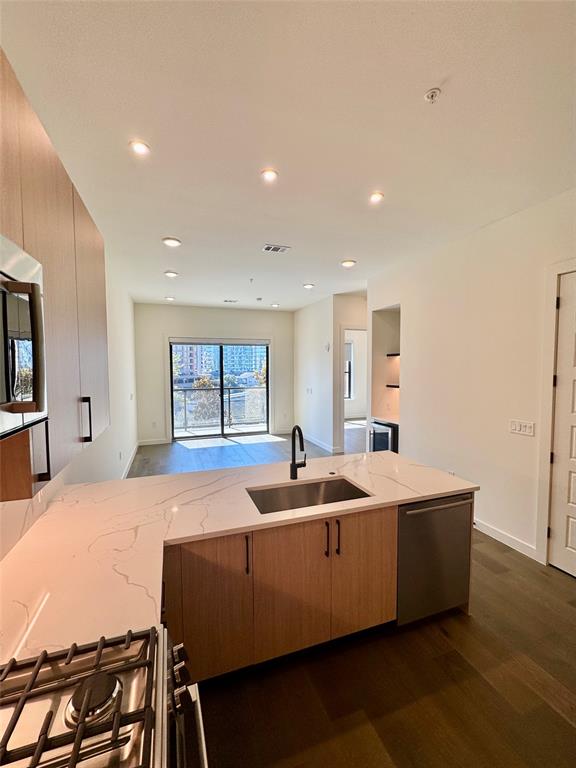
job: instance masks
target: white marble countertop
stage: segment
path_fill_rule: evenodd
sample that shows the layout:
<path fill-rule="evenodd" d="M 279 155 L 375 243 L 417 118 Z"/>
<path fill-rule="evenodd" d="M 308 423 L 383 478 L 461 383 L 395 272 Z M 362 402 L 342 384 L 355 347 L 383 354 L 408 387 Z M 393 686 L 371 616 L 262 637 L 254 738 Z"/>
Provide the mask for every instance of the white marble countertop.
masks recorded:
<path fill-rule="evenodd" d="M 12 657 L 25 658 L 36 655 L 43 649 L 50 651 L 97 640 L 101 635 L 113 636 L 159 624 L 163 544 L 281 525 L 320 516 L 346 513 L 478 489 L 477 485 L 390 452 L 344 455 L 311 460 L 299 473 L 299 480 L 329 477 L 330 472 L 346 477 L 373 495 L 368 498 L 263 515 L 259 514 L 245 488 L 290 482 L 288 463 L 139 478 L 68 487 L 0 563 L 0 664 Z"/>

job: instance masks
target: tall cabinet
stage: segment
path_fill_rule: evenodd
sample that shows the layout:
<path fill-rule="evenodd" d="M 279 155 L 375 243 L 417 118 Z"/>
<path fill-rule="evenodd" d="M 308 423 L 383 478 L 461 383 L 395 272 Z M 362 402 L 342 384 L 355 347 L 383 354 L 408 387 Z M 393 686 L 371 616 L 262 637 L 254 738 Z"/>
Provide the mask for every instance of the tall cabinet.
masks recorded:
<path fill-rule="evenodd" d="M 52 476 L 64 468 L 88 440 L 97 437 L 109 423 L 108 380 L 104 246 L 101 236 L 70 179 L 39 119 L 27 101 L 4 53 L 0 49 L 1 85 L 1 117 L 0 168 L 1 172 L 0 232 L 42 263 L 43 269 L 45 332 L 50 454 Z"/>
<path fill-rule="evenodd" d="M 79 357 L 80 371 L 80 388 L 82 400 L 82 434 L 85 442 L 96 438 L 109 424 L 108 362 L 107 353 L 107 326 L 104 242 L 77 191 L 74 188 L 74 219 L 78 316 Z"/>

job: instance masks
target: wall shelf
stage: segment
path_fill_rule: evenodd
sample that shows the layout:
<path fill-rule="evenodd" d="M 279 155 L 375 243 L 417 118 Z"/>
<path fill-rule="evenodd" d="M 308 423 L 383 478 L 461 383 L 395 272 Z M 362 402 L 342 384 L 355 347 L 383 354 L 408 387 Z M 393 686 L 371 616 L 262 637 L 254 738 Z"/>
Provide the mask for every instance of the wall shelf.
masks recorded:
<path fill-rule="evenodd" d="M 400 355 L 399 351 L 398 353 L 387 353 L 386 357 L 399 357 Z"/>
<path fill-rule="evenodd" d="M 400 385 L 398 384 L 386 384 L 387 389 L 388 388 L 392 388 L 399 389 L 400 387 Z"/>

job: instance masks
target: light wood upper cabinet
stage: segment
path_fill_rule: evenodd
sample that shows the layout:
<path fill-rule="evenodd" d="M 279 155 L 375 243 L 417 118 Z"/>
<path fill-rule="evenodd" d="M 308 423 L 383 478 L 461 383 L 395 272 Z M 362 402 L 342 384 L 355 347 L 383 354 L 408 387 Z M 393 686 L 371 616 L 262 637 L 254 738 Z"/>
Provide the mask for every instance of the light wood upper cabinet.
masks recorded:
<path fill-rule="evenodd" d="M 332 566 L 332 638 L 338 637 L 392 620 L 396 617 L 397 525 L 397 508 L 386 508 L 346 515 L 331 521 L 333 533 Z"/>
<path fill-rule="evenodd" d="M 24 249 L 41 263 L 43 268 L 46 360 L 51 459 L 53 474 L 61 470 L 81 448 L 80 383 L 74 230 L 73 186 L 40 122 L 30 106 L 26 102 L 20 116 L 20 147 Z"/>
<path fill-rule="evenodd" d="M 83 436 L 89 436 L 88 416 L 88 408 L 91 408 L 92 426 L 92 438 L 95 439 L 109 424 L 109 395 L 106 296 L 104 242 L 77 191 L 74 188 L 74 220 L 78 313 L 78 329 L 80 364 L 80 378 L 81 396 L 90 398 L 90 402 L 83 406 Z"/>
<path fill-rule="evenodd" d="M 193 542 L 181 545 L 182 602 L 182 622 L 184 643 L 190 657 L 188 665 L 193 680 L 201 680 L 253 663 L 253 640 L 254 634 L 252 556 L 252 534 L 240 534 Z"/>
<path fill-rule="evenodd" d="M 331 563 L 328 540 L 329 532 L 329 522 L 323 519 L 253 532 L 254 566 L 254 619 L 255 661 L 261 661 L 295 651 L 330 639 L 331 619 Z"/>
<path fill-rule="evenodd" d="M 25 103 L 24 95 L 7 59 L 0 48 L 0 233 L 21 247 L 23 246 L 22 203 L 20 169 L 20 152 L 19 121 L 22 108 Z"/>

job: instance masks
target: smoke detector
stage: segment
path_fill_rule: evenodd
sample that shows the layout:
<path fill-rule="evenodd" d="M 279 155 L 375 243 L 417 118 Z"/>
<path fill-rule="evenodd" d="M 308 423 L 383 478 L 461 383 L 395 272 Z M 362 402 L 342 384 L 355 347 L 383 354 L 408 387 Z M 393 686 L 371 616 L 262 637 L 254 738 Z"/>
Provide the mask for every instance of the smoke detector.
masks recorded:
<path fill-rule="evenodd" d="M 276 244 L 272 244 L 266 243 L 262 249 L 263 252 L 284 253 L 290 250 L 290 246 L 280 245 Z"/>
<path fill-rule="evenodd" d="M 430 89 L 425 93 L 424 97 L 427 102 L 432 104 L 437 101 L 441 94 L 441 88 L 435 87 Z"/>

